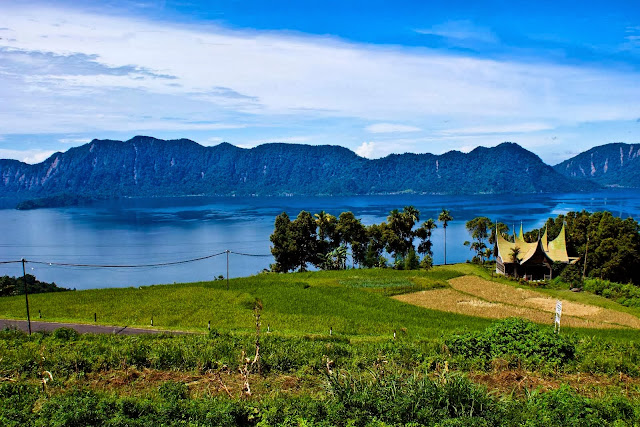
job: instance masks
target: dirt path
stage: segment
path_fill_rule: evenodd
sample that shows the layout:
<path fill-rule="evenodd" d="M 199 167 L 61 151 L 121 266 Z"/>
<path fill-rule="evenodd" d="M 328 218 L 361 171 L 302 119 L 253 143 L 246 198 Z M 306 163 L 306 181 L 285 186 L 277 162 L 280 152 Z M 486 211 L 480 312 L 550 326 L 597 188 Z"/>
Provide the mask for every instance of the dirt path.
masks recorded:
<path fill-rule="evenodd" d="M 430 290 L 396 296 L 395 299 L 411 304 L 427 308 L 480 317 L 497 319 L 509 317 L 524 317 L 539 323 L 547 323 L 552 324 L 555 314 L 556 299 L 529 289 L 518 288 L 504 284 L 490 281 L 474 276 L 463 276 L 448 280 L 452 288 Z M 563 301 L 563 313 L 561 322 L 563 326 L 594 328 L 629 328 L 640 329 L 640 319 L 634 315 L 613 310 L 570 301 Z"/>
<path fill-rule="evenodd" d="M 84 324 L 47 322 L 37 321 L 31 321 L 31 328 L 33 332 L 40 331 L 53 331 L 56 329 L 64 327 L 71 328 L 80 333 L 109 334 L 129 335 L 150 334 L 160 334 L 164 333 L 171 334 L 188 334 L 191 332 L 177 331 L 171 331 L 152 329 L 133 328 L 118 326 L 111 326 Z M 17 329 L 28 332 L 28 322 L 25 320 L 18 320 L 0 319 L 0 329 L 10 328 L 11 329 Z"/>

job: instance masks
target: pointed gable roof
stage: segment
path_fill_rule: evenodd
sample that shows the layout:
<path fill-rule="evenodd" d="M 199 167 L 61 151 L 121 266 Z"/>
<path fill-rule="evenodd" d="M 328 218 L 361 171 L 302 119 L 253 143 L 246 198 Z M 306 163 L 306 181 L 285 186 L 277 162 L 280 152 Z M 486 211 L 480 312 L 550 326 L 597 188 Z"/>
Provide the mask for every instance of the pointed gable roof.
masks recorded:
<path fill-rule="evenodd" d="M 552 241 L 548 242 L 547 252 L 550 258 L 554 261 L 565 262 L 565 263 L 569 262 L 569 258 L 567 253 L 566 244 L 566 235 L 565 226 L 563 222 L 561 230 L 558 236 Z"/>
<path fill-rule="evenodd" d="M 519 248 L 520 258 L 520 264 L 523 264 L 533 257 L 536 253 L 541 252 L 552 262 L 560 262 L 569 263 L 570 259 L 567 254 L 566 245 L 566 233 L 564 223 L 558 236 L 553 241 L 548 241 L 548 231 L 546 227 L 544 233 L 536 242 L 530 243 L 524 241 L 524 235 L 522 225 L 518 234 L 514 233 L 514 242 L 508 242 L 496 228 L 497 237 L 496 242 L 498 249 L 498 254 L 504 263 L 512 263 L 511 253 L 514 248 Z"/>

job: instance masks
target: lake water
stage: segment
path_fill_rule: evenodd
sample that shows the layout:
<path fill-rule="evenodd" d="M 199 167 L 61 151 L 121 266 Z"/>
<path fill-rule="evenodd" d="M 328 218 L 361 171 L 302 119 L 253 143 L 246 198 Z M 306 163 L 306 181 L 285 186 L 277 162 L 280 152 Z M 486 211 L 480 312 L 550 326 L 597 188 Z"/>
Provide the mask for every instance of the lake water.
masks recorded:
<path fill-rule="evenodd" d="M 24 259 L 49 263 L 98 264 L 120 265 L 165 263 L 201 257 L 227 250 L 256 255 L 270 255 L 269 237 L 273 229 L 274 217 L 285 210 L 293 219 L 302 209 L 314 213 L 324 210 L 334 215 L 350 209 L 365 225 L 382 222 L 392 209 L 412 205 L 421 210 L 421 221 L 436 217 L 443 208 L 449 209 L 454 219 L 447 228 L 447 259 L 449 263 L 463 262 L 471 257 L 471 252 L 462 243 L 470 238 L 464 226 L 465 222 L 477 216 L 484 216 L 518 227 L 522 220 L 525 230 L 541 226 L 548 217 L 574 210 L 607 210 L 618 216 L 640 219 L 640 190 L 607 190 L 593 193 L 523 195 L 429 196 L 407 195 L 343 197 L 241 198 L 209 198 L 193 197 L 143 200 L 135 199 L 106 202 L 92 207 L 48 209 L 28 211 L 0 210 L 0 261 Z M 27 263 L 27 272 L 42 280 L 77 289 L 147 285 L 152 284 L 208 280 L 226 273 L 226 254 L 198 262 L 164 267 L 148 267 L 139 269 L 72 267 Z M 273 262 L 273 257 L 254 257 L 229 254 L 229 276 L 234 277 L 251 275 L 259 272 Z M 434 263 L 443 263 L 443 231 L 440 226 L 433 234 Z M 22 264 L 0 265 L 0 275 L 22 275 Z"/>

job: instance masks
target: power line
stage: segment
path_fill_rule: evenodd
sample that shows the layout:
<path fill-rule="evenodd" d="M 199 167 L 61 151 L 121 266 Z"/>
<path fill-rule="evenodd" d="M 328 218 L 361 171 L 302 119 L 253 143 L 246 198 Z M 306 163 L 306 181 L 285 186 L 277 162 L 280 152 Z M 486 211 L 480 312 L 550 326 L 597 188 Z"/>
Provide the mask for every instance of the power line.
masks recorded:
<path fill-rule="evenodd" d="M 254 257 L 269 257 L 273 256 L 269 254 L 254 254 L 231 251 L 228 250 L 217 253 L 200 257 L 177 261 L 159 263 L 141 264 L 92 264 L 82 263 L 60 262 L 35 261 L 29 260 L 25 260 L 25 262 L 33 264 L 49 266 L 64 267 L 95 268 L 152 268 L 183 264 L 195 262 L 213 258 L 225 254 L 231 253 L 236 255 Z M 0 261 L 0 264 L 6 264 L 21 263 L 23 260 L 17 260 L 13 261 Z"/>
<path fill-rule="evenodd" d="M 222 252 L 214 254 L 201 257 L 184 260 L 170 262 L 147 264 L 124 264 L 120 265 L 110 264 L 91 264 L 69 263 L 34 261 L 27 261 L 28 263 L 53 266 L 70 267 L 104 268 L 139 268 L 158 267 L 182 264 L 194 262 L 209 259 L 223 254 L 226 252 Z"/>
<path fill-rule="evenodd" d="M 237 252 L 233 251 L 229 251 L 230 253 L 243 256 L 256 257 L 270 257 L 273 255 L 269 254 L 252 254 Z"/>

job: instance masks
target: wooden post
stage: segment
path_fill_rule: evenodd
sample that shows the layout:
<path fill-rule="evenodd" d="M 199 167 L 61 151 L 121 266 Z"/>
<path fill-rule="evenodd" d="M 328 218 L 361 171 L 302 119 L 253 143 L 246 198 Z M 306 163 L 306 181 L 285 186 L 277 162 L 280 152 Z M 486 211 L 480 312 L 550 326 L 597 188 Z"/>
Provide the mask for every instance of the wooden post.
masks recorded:
<path fill-rule="evenodd" d="M 153 314 L 151 317 L 151 326 L 153 326 Z"/>
<path fill-rule="evenodd" d="M 94 323 L 97 322 L 97 313 L 94 313 Z"/>
<path fill-rule="evenodd" d="M 229 250 L 226 250 L 226 276 L 227 286 L 227 290 L 229 290 Z"/>
<path fill-rule="evenodd" d="M 24 258 L 20 261 L 22 262 L 23 271 L 24 291 L 25 292 L 26 310 L 28 323 L 28 327 L 29 335 L 31 335 L 32 331 L 31 327 L 30 318 L 29 308 L 28 293 L 27 285 L 26 272 L 25 265 L 26 261 Z"/>

